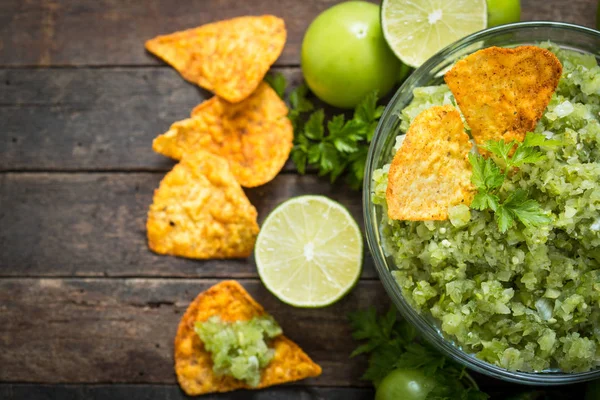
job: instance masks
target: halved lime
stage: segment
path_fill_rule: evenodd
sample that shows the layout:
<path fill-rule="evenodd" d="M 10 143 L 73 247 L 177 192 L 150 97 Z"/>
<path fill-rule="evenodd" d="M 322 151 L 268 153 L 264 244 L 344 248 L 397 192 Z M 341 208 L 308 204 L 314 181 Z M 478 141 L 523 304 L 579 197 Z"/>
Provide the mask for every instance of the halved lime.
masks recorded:
<path fill-rule="evenodd" d="M 307 195 L 293 198 L 279 205 L 264 221 L 255 246 L 255 258 L 259 275 L 264 285 L 281 301 L 297 307 L 321 307 L 329 305 L 343 297 L 356 283 L 359 278 L 362 267 L 363 255 L 363 240 L 359 227 L 347 209 L 338 203 L 324 196 Z"/>
<path fill-rule="evenodd" d="M 449 44 L 467 35 L 486 28 L 487 20 L 486 0 L 383 0 L 381 8 L 382 27 L 384 36 L 390 47 L 400 60 L 409 66 L 418 67 L 434 54 Z"/>

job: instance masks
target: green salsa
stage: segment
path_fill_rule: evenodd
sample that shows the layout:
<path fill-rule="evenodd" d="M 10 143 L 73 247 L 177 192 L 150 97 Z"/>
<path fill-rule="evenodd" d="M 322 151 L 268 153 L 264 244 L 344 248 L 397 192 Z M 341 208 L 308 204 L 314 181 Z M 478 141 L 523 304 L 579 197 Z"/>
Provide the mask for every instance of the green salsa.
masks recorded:
<path fill-rule="evenodd" d="M 211 353 L 214 373 L 218 375 L 229 375 L 254 387 L 260 383 L 262 369 L 268 365 L 274 356 L 274 350 L 268 346 L 267 341 L 281 334 L 282 330 L 275 320 L 270 316 L 256 317 L 248 321 L 223 322 L 219 316 L 212 316 L 207 321 L 195 323 L 195 331 L 203 342 L 205 349 Z"/>
<path fill-rule="evenodd" d="M 442 332 L 465 350 L 479 358 L 510 370 L 530 371 L 561 370 L 565 372 L 587 371 L 600 366 L 600 69 L 594 57 L 556 48 L 550 44 L 544 44 L 562 61 L 563 73 L 558 88 L 535 131 L 562 143 L 558 148 L 541 148 L 547 158 L 532 165 L 525 165 L 505 182 L 499 195 L 505 197 L 517 188 L 524 188 L 552 217 L 552 223 L 532 229 L 518 224 L 501 234 L 490 211 L 475 211 L 465 206 L 451 207 L 449 221 L 392 221 L 387 218 L 385 194 L 389 164 L 374 172 L 375 189 L 372 200 L 382 208 L 382 233 L 384 250 L 398 268 L 392 272 L 405 297 L 420 313 L 430 315 L 437 321 Z M 413 102 L 401 112 L 401 130 L 396 148 L 400 146 L 402 135 L 420 112 L 435 105 L 456 104 L 447 85 L 415 88 Z"/>

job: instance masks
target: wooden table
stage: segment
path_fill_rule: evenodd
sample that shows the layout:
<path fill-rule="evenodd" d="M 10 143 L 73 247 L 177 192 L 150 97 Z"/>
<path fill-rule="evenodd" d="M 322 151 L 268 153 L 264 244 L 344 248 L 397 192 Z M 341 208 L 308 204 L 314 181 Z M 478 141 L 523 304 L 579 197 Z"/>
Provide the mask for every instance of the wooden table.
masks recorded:
<path fill-rule="evenodd" d="M 173 369 L 173 339 L 178 321 L 190 301 L 201 291 L 225 278 L 237 278 L 280 322 L 286 332 L 324 368 L 322 376 L 296 384 L 252 393 L 253 399 L 371 399 L 374 392 L 359 378 L 365 368 L 365 358 L 348 360 L 354 346 L 346 320 L 347 312 L 372 305 L 386 309 L 390 303 L 380 284 L 368 254 L 360 283 L 346 298 L 332 307 L 316 310 L 295 309 L 285 305 L 268 293 L 258 280 L 253 260 L 197 261 L 154 255 L 146 246 L 145 217 L 155 187 L 174 162 L 151 151 L 151 140 L 211 94 L 185 82 L 174 70 L 145 52 L 143 41 L 160 34 L 239 15 L 271 13 L 285 18 L 289 40 L 274 69 L 284 73 L 294 86 L 300 81 L 299 50 L 303 33 L 310 21 L 320 12 L 337 2 L 333 0 L 208 0 L 202 1 L 180 0 L 3 0 L 0 4 L 0 377 L 0 399 L 179 399 L 185 397 L 176 385 Z M 281 201 L 299 194 L 323 194 L 342 202 L 362 223 L 360 194 L 311 174 L 300 176 L 289 161 L 282 173 L 270 184 L 246 191 L 259 213 L 259 223 Z M 555 20 L 595 26 L 595 0 L 523 0 L 523 20 Z M 208 399 L 250 399 L 250 392 L 241 391 Z M 492 392 L 508 384 L 483 379 Z"/>

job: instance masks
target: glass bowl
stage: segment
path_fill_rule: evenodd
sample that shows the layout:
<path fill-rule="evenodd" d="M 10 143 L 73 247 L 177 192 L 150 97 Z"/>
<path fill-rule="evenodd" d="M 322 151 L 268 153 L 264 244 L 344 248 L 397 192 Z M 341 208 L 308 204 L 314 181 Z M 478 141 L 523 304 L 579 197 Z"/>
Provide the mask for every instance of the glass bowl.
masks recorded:
<path fill-rule="evenodd" d="M 363 207 L 367 240 L 377 270 L 385 289 L 395 305 L 406 319 L 412 323 L 429 342 L 445 355 L 473 370 L 493 377 L 517 383 L 535 385 L 554 385 L 586 381 L 600 378 L 600 368 L 582 373 L 540 372 L 533 373 L 510 371 L 479 359 L 461 349 L 449 338 L 443 337 L 434 319 L 420 314 L 407 302 L 391 273 L 394 268 L 393 259 L 385 256 L 380 235 L 381 215 L 381 208 L 372 203 L 373 186 L 372 182 L 373 172 L 388 162 L 392 156 L 392 150 L 400 125 L 399 112 L 411 102 L 413 90 L 418 87 L 443 83 L 443 74 L 458 60 L 479 49 L 492 46 L 512 47 L 521 45 L 534 44 L 548 40 L 561 47 L 592 54 L 600 61 L 600 32 L 576 25 L 552 22 L 524 22 L 487 29 L 473 34 L 450 45 L 433 56 L 412 74 L 397 91 L 386 108 L 378 125 L 369 150 L 363 189 Z"/>

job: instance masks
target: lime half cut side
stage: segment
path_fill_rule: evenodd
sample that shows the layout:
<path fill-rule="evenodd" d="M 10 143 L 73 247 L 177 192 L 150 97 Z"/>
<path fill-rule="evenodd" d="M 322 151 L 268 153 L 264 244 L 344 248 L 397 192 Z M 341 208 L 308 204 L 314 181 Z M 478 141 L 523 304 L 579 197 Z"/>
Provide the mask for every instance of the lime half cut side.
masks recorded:
<path fill-rule="evenodd" d="M 386 41 L 398 58 L 407 65 L 417 68 L 437 52 L 449 44 L 470 34 L 486 28 L 487 22 L 487 11 L 486 0 L 383 0 L 381 11 L 382 27 Z"/>
<path fill-rule="evenodd" d="M 334 303 L 350 291 L 359 279 L 363 258 L 363 241 L 360 229 L 350 213 L 340 204 L 324 196 L 307 195 L 293 198 L 279 205 L 264 221 L 255 246 L 255 258 L 259 275 L 264 285 L 281 301 L 297 307 L 322 307 Z"/>

